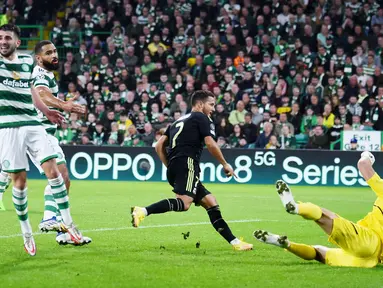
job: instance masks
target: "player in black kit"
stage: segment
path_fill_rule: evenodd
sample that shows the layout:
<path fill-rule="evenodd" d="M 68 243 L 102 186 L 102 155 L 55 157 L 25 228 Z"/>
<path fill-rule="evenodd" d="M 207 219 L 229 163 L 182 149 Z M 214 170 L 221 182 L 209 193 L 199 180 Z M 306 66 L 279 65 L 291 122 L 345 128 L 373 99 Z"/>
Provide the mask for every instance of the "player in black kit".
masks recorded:
<path fill-rule="evenodd" d="M 146 207 L 132 207 L 132 221 L 133 227 L 138 227 L 145 217 L 151 214 L 156 214 L 165 213 L 171 211 L 180 212 L 187 211 L 193 203 L 200 205 L 206 209 L 212 224 L 218 233 L 231 244 L 235 250 L 251 250 L 253 245 L 240 240 L 233 235 L 228 225 L 222 217 L 219 206 L 215 198 L 202 184 L 199 179 L 200 169 L 199 164 L 202 151 L 205 143 L 209 152 L 223 165 L 223 169 L 227 176 L 235 176 L 232 168 L 226 161 L 220 149 L 214 139 L 215 135 L 215 128 L 213 123 L 210 118 L 211 114 L 215 111 L 215 96 L 210 92 L 200 90 L 195 92 L 192 98 L 192 112 L 180 118 L 167 128 L 166 132 L 159 140 L 156 146 L 156 151 L 161 160 L 167 168 L 167 178 L 169 183 L 173 188 L 176 198 L 170 199 L 165 199 Z"/>

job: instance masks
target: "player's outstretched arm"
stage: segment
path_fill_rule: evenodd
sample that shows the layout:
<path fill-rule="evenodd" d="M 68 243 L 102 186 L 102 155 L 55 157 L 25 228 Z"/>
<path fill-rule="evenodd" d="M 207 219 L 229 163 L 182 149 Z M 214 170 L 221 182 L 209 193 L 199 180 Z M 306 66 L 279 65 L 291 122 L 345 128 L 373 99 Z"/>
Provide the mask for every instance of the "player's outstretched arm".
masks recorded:
<path fill-rule="evenodd" d="M 31 85 L 31 93 L 33 101 L 34 106 L 38 109 L 44 114 L 50 109 L 45 105 L 45 104 L 40 98 L 38 93 L 33 85 Z"/>
<path fill-rule="evenodd" d="M 39 86 L 35 88 L 41 99 L 47 106 L 63 110 L 67 112 L 72 112 L 80 114 L 85 114 L 86 110 L 87 109 L 83 106 L 75 103 L 73 102 L 78 99 L 78 96 L 74 97 L 71 99 L 67 101 L 63 101 L 53 96 L 51 92 L 48 87 L 43 86 Z"/>
<path fill-rule="evenodd" d="M 223 168 L 225 172 L 228 177 L 233 176 L 237 177 L 236 176 L 232 168 L 226 161 L 223 155 L 221 150 L 215 140 L 210 136 L 208 136 L 204 138 L 206 146 L 211 155 L 216 158 L 219 162 L 219 163 L 223 165 Z"/>
<path fill-rule="evenodd" d="M 51 110 L 50 110 L 40 98 L 38 93 L 33 85 L 31 85 L 31 93 L 33 102 L 36 108 L 40 110 L 51 122 L 56 124 L 60 124 L 65 121 L 65 119 L 61 113 L 57 111 Z"/>
<path fill-rule="evenodd" d="M 376 173 L 372 166 L 374 164 L 375 160 L 375 158 L 372 153 L 366 151 L 362 153 L 360 158 L 358 162 L 358 168 L 360 172 L 365 180 L 366 181 L 370 180 L 375 174 Z"/>
<path fill-rule="evenodd" d="M 155 146 L 155 150 L 163 164 L 167 167 L 168 165 L 168 161 L 167 157 L 166 148 L 168 144 L 168 138 L 166 135 L 162 135 L 159 140 Z"/>

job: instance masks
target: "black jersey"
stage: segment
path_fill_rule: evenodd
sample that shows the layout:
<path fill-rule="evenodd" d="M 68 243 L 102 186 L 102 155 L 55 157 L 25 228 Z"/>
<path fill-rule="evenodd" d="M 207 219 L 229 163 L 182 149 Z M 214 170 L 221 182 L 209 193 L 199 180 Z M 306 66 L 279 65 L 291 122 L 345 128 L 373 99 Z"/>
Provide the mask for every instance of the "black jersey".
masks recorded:
<path fill-rule="evenodd" d="M 201 112 L 193 112 L 180 118 L 167 128 L 165 135 L 169 138 L 168 153 L 168 159 L 170 163 L 174 158 L 185 157 L 190 157 L 199 163 L 204 144 L 204 138 L 208 136 L 215 137 L 215 128 L 214 124 L 210 118 Z"/>

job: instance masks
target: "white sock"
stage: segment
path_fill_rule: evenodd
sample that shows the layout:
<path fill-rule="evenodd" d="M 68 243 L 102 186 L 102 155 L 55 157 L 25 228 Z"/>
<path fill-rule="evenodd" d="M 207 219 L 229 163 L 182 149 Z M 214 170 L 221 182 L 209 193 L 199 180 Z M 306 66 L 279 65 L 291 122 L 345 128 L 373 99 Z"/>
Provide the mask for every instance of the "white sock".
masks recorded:
<path fill-rule="evenodd" d="M 2 180 L 3 179 L 8 179 L 9 175 L 8 173 L 4 171 L 0 171 L 0 179 L 4 182 L 7 182 Z"/>
<path fill-rule="evenodd" d="M 236 238 L 229 243 L 232 245 L 236 245 L 240 243 L 241 241 L 237 238 Z"/>
<path fill-rule="evenodd" d="M 143 211 L 146 217 L 148 214 L 147 209 L 146 208 L 142 208 Z"/>
<path fill-rule="evenodd" d="M 28 207 L 27 192 L 27 188 L 26 188 L 22 191 L 14 187 L 13 188 L 12 193 L 13 197 L 12 198 L 20 223 L 21 229 L 23 234 L 28 233 L 32 233 L 32 228 L 29 221 L 28 214 Z"/>
<path fill-rule="evenodd" d="M 59 221 L 59 223 L 63 222 L 62 217 L 59 210 L 57 210 L 56 219 L 58 223 Z"/>
<path fill-rule="evenodd" d="M 58 209 L 58 207 L 56 202 L 53 196 L 50 185 L 48 185 L 45 187 L 44 194 L 44 213 L 43 220 L 46 220 L 51 219 L 51 218 L 56 216 Z"/>
<path fill-rule="evenodd" d="M 56 178 L 54 179 L 48 179 L 48 182 L 51 187 L 51 190 L 54 198 L 58 206 L 58 208 L 61 214 L 64 224 L 69 225 L 71 225 L 73 222 L 70 212 L 69 203 L 69 199 L 67 193 L 65 184 L 61 174 Z"/>

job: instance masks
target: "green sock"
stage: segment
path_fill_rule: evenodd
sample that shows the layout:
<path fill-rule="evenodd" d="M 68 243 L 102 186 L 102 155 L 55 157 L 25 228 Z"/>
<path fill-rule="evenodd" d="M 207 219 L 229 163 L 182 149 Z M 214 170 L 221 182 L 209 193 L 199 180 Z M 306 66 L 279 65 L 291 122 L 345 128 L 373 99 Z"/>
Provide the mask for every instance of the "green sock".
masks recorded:
<path fill-rule="evenodd" d="M 71 215 L 70 216 L 69 200 L 65 184 L 61 175 L 58 175 L 60 176 L 54 179 L 48 179 L 49 184 L 51 188 L 52 194 L 58 206 L 58 209 L 61 213 L 64 224 L 69 225 L 71 225 L 73 221 Z"/>
<path fill-rule="evenodd" d="M 14 187 L 13 186 L 12 195 L 13 203 L 20 222 L 21 228 L 23 234 L 28 233 L 32 233 L 32 229 L 29 221 L 28 214 L 28 207 L 27 192 L 27 188 L 26 188 L 22 191 Z"/>
<path fill-rule="evenodd" d="M 58 207 L 51 190 L 51 186 L 47 185 L 44 191 L 44 213 L 43 220 L 47 220 L 53 218 L 51 217 L 55 217 L 58 210 Z"/>

